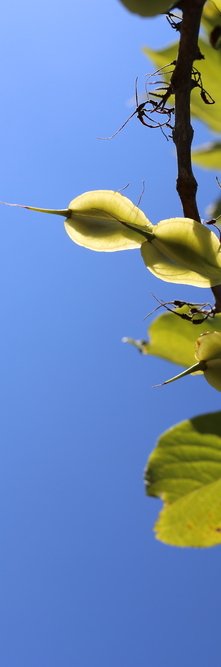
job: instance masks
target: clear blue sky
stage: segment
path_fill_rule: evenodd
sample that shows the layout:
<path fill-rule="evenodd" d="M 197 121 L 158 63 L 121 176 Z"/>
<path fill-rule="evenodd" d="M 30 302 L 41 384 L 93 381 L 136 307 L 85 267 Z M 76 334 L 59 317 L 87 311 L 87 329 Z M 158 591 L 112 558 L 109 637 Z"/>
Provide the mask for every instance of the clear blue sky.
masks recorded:
<path fill-rule="evenodd" d="M 210 299 L 210 293 L 161 283 L 147 272 L 138 251 L 108 254 L 94 253 L 74 245 L 64 231 L 62 219 L 12 208 L 1 207 L 1 343 L 0 364 L 1 380 L 0 515 L 1 539 L 0 562 L 0 663 L 1 667 L 199 667 L 220 666 L 220 547 L 207 550 L 179 550 L 156 542 L 152 530 L 161 502 L 145 498 L 142 470 L 159 434 L 174 423 L 197 414 L 220 409 L 220 396 L 199 376 L 158 390 L 150 388 L 175 372 L 167 362 L 139 356 L 134 349 L 121 343 L 122 336 L 145 337 L 147 324 L 142 318 L 154 307 L 150 291 L 163 298 Z M 175 189 L 176 169 L 173 146 L 158 132 L 145 129 L 135 117 L 113 141 L 101 142 L 95 137 L 112 135 L 133 110 L 126 104 L 133 96 L 136 75 L 143 93 L 145 75 L 152 68 L 141 52 L 142 44 L 159 47 L 175 38 L 165 19 L 142 20 L 131 15 L 115 0 L 83 0 L 76 2 L 69 0 L 10 0 L 1 7 L 0 43 L 1 83 L 0 200 L 52 208 L 65 208 L 75 196 L 92 189 L 120 189 L 130 182 L 127 194 L 136 204 L 146 178 L 142 207 L 152 222 L 182 213 Z M 218 195 L 214 175 L 198 171 L 200 211 L 205 218 L 205 207 Z M 195 144 L 208 137 L 203 127 L 197 126 Z"/>

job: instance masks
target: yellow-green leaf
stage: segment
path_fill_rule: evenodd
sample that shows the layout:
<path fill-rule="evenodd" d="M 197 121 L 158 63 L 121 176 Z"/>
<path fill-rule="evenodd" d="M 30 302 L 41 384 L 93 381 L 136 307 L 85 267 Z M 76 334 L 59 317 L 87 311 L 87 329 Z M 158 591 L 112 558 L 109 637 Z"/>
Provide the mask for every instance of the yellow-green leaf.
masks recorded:
<path fill-rule="evenodd" d="M 96 251 L 111 251 L 131 249 L 139 247 L 145 240 L 146 236 L 151 233 L 153 227 L 142 211 L 136 206 L 129 199 L 118 192 L 101 190 L 102 191 L 94 191 L 85 193 L 74 199 L 68 206 L 69 216 L 65 223 L 65 228 L 69 236 L 75 243 Z"/>
<path fill-rule="evenodd" d="M 221 283 L 221 246 L 219 241 L 215 234 L 206 227 L 193 220 L 186 218 L 171 218 L 173 219 L 163 220 L 153 227 L 153 236 L 141 245 L 141 253 L 144 261 L 148 269 L 156 276 L 164 281 L 183 284 L 188 284 L 200 287 L 209 287 Z"/>
<path fill-rule="evenodd" d="M 198 148 L 193 149 L 192 154 L 192 158 L 193 162 L 203 168 L 217 170 L 215 171 L 221 170 L 221 142 L 211 142 L 202 146 Z"/>
<path fill-rule="evenodd" d="M 128 342 L 134 345 L 145 355 L 149 354 L 160 357 L 180 366 L 187 368 L 192 366 L 195 362 L 194 348 L 196 337 L 203 333 L 215 331 L 221 331 L 221 314 L 216 315 L 213 319 L 209 319 L 198 325 L 194 325 L 190 322 L 181 318 L 173 313 L 165 312 L 156 318 L 150 325 L 148 329 L 148 340 L 144 341 L 135 341 L 129 338 L 124 339 L 124 342 Z M 187 314 L 189 310 L 188 305 L 176 310 L 182 314 Z"/>
<path fill-rule="evenodd" d="M 67 218 L 64 224 L 67 232 L 71 239 L 77 244 L 96 251 L 113 251 L 131 249 L 139 247 L 146 239 L 151 237 L 153 226 L 146 217 L 144 213 L 127 198 L 118 192 L 112 191 L 100 190 L 96 191 L 87 192 L 75 198 L 69 205 L 68 209 L 57 210 L 51 209 L 45 209 L 28 206 L 23 206 L 15 204 L 5 204 L 11 206 L 17 206 L 39 212 L 62 216 Z"/>
<path fill-rule="evenodd" d="M 221 543 L 221 412 L 207 414 L 181 423 L 168 430 L 160 437 L 156 447 L 149 459 L 145 472 L 145 478 L 147 495 L 162 498 L 165 504 L 163 509 L 160 513 L 155 529 L 157 539 L 168 544 L 185 547 L 208 547 Z"/>

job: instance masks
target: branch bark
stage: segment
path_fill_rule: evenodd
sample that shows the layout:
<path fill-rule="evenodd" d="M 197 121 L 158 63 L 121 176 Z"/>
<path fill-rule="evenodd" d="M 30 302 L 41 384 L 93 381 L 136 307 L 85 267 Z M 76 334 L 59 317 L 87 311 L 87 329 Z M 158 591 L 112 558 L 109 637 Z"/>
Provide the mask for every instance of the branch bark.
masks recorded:
<path fill-rule="evenodd" d="M 191 124 L 190 107 L 190 99 L 192 84 L 192 71 L 193 63 L 199 56 L 198 40 L 201 18 L 204 4 L 206 0 L 181 0 L 179 7 L 183 12 L 180 34 L 180 38 L 178 54 L 176 65 L 171 78 L 171 87 L 175 97 L 175 124 L 173 134 L 173 140 L 176 146 L 178 170 L 177 182 L 176 186 L 182 204 L 184 216 L 191 218 L 201 223 L 200 217 L 197 205 L 196 196 L 198 186 L 192 170 L 191 151 L 191 146 L 194 132 Z M 221 285 L 211 288 L 216 299 L 215 303 L 216 311 L 221 313 Z"/>

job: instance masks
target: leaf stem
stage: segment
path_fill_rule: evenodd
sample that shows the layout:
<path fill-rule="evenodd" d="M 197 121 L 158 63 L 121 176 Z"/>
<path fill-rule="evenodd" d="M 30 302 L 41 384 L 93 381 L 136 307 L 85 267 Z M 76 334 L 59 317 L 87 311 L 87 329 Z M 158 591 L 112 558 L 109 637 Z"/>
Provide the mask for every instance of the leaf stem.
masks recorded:
<path fill-rule="evenodd" d="M 206 369 L 206 362 L 204 361 L 200 361 L 195 364 L 176 376 L 160 384 L 154 386 L 153 388 L 159 387 L 170 383 L 174 382 L 174 381 L 186 376 L 187 375 L 198 372 L 199 371 L 205 371 Z"/>
<path fill-rule="evenodd" d="M 51 214 L 58 215 L 62 216 L 66 218 L 69 217 L 69 209 L 59 210 L 61 209 L 55 210 L 57 209 L 46 209 L 28 206 L 17 204 L 12 204 L 1 201 L 0 202 L 0 203 L 8 206 L 12 206 L 19 207 L 30 210 L 39 212 Z"/>

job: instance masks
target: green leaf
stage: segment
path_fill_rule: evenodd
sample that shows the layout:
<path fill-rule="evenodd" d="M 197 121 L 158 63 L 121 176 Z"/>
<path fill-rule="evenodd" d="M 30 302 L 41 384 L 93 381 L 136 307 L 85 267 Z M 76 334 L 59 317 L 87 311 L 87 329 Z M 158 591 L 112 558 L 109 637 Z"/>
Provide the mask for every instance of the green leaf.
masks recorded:
<path fill-rule="evenodd" d="M 221 392 L 221 332 L 214 331 L 209 333 L 208 331 L 200 334 L 194 345 L 195 358 L 198 361 L 185 370 L 169 379 L 154 386 L 158 387 L 169 384 L 182 378 L 190 374 L 194 375 L 202 371 L 207 382 L 217 390 Z M 139 342 L 137 346 L 140 351 L 145 350 L 144 341 L 142 345 Z M 134 343 L 131 339 L 124 339 L 124 341 Z"/>
<path fill-rule="evenodd" d="M 221 142 L 212 142 L 201 146 L 201 147 L 193 149 L 192 154 L 192 158 L 193 162 L 203 168 L 216 170 L 221 170 Z"/>
<path fill-rule="evenodd" d="M 179 424 L 170 429 L 161 436 L 154 451 L 150 456 L 145 472 L 145 478 L 147 495 L 162 498 L 165 503 L 155 526 L 156 537 L 163 542 L 176 546 L 189 547 L 208 547 L 221 543 L 221 411 L 197 417 Z"/>
<path fill-rule="evenodd" d="M 122 4 L 130 11 L 144 17 L 148 17 L 158 15 L 156 14 L 166 13 L 173 4 L 171 1 L 167 0 L 121 0 Z"/>
<path fill-rule="evenodd" d="M 206 227 L 193 220 L 186 218 L 172 218 L 160 222 L 152 228 L 153 234 L 148 241 L 144 242 L 141 247 L 141 254 L 148 269 L 157 277 L 164 281 L 183 284 L 188 284 L 200 287 L 209 287 L 221 283 L 221 246 L 217 236 Z"/>
<path fill-rule="evenodd" d="M 195 88 L 191 94 L 191 114 L 205 123 L 213 132 L 221 132 L 221 93 L 220 78 L 221 56 L 221 50 L 217 51 L 210 46 L 205 40 L 199 39 L 199 45 L 200 49 L 206 60 L 201 60 L 199 66 L 200 72 L 202 77 L 203 87 L 212 97 L 215 101 L 215 104 L 205 104 L 201 98 L 199 88 Z M 177 54 L 178 42 L 164 49 L 157 51 L 152 50 L 148 47 L 143 48 L 144 53 L 154 64 L 158 68 L 162 67 L 176 60 Z M 167 81 L 171 78 L 165 75 L 164 78 Z M 170 98 L 172 103 L 173 98 Z"/>
<path fill-rule="evenodd" d="M 202 333 L 217 331 L 221 332 L 221 314 L 217 314 L 212 320 L 206 320 L 201 324 L 195 325 L 188 321 L 182 319 L 173 313 L 166 312 L 156 318 L 150 325 L 148 331 L 148 336 L 149 340 L 145 341 L 135 341 L 129 338 L 123 339 L 126 342 L 132 343 L 145 355 L 149 354 L 155 356 L 165 359 L 173 363 L 186 368 L 190 367 L 196 362 L 194 345 L 197 337 Z M 176 310 L 181 313 L 188 313 L 189 309 L 187 305 Z"/>
<path fill-rule="evenodd" d="M 138 248 L 147 238 L 151 238 L 153 226 L 146 217 L 144 213 L 127 198 L 122 195 L 118 192 L 112 191 L 100 190 L 85 193 L 72 200 L 68 208 L 63 210 L 45 209 L 14 204 L 5 204 L 11 206 L 17 206 L 39 212 L 62 216 L 67 218 L 64 224 L 66 230 L 70 238 L 77 244 L 96 251 L 114 251 Z"/>
<path fill-rule="evenodd" d="M 131 249 L 139 247 L 151 233 L 153 227 L 142 211 L 136 206 L 129 199 L 118 192 L 101 190 L 85 193 L 74 199 L 69 205 L 69 216 L 65 223 L 65 229 L 72 240 L 76 243 L 90 249 L 98 251 L 111 251 Z"/>

